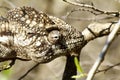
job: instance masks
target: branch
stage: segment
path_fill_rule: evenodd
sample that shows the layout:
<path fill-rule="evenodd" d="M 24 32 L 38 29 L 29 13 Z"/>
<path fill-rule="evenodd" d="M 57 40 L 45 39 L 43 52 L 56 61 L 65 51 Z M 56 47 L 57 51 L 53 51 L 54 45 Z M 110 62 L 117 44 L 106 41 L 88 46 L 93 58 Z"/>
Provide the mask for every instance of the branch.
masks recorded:
<path fill-rule="evenodd" d="M 93 3 L 90 5 L 85 3 L 81 3 L 75 2 L 76 0 L 71 1 L 73 0 L 62 0 L 65 2 L 72 5 L 77 6 L 78 6 L 78 9 L 74 9 L 67 13 L 64 17 L 66 20 L 66 18 L 69 19 L 76 20 L 80 20 L 85 21 L 83 20 L 88 21 L 92 21 L 90 20 L 95 21 L 102 21 L 100 20 L 104 21 L 108 21 L 106 22 L 110 21 L 108 22 L 113 21 L 115 21 L 119 19 L 120 17 L 120 12 L 117 11 L 109 12 L 98 9 L 94 7 Z M 82 17 L 76 18 L 72 16 L 72 18 L 70 15 L 75 12 L 78 11 L 88 12 L 96 16 L 94 17 L 96 18 L 90 17 L 92 18 L 80 18 Z"/>
<path fill-rule="evenodd" d="M 100 20 L 104 21 L 107 20 L 107 22 L 110 21 L 114 21 L 119 19 L 119 17 L 114 15 L 111 13 L 113 15 L 108 14 L 110 15 L 103 13 L 97 12 L 90 9 L 82 8 L 77 8 L 79 9 L 74 9 L 68 12 L 67 13 L 64 17 L 64 19 L 68 19 L 80 21 L 102 21 Z M 78 11 L 89 12 L 90 13 L 96 16 L 93 18 L 94 17 L 88 18 L 81 18 L 83 17 L 76 18 L 72 16 L 72 17 L 69 15 L 73 15 L 71 14 Z M 113 12 L 117 14 L 116 15 L 120 13 L 118 12 Z M 103 12 L 104 12 L 104 11 L 103 10 Z"/>
<path fill-rule="evenodd" d="M 89 24 L 91 25 L 87 25 L 89 26 L 85 28 L 82 32 L 83 36 L 84 36 L 84 40 L 88 42 L 99 37 L 101 37 L 109 35 L 109 34 L 114 28 L 116 24 L 116 22 L 108 23 L 103 23 L 94 22 L 94 23 Z M 120 31 L 119 29 L 118 33 L 118 35 Z"/>
<path fill-rule="evenodd" d="M 102 70 L 98 70 L 96 73 L 104 72 L 104 73 L 113 68 L 120 65 L 120 63 L 118 63 L 114 65 Z"/>
<path fill-rule="evenodd" d="M 62 0 L 65 2 L 69 3 L 69 4 L 81 7 L 79 10 L 86 11 L 93 13 L 94 15 L 98 15 L 105 14 L 110 15 L 114 17 L 120 17 L 120 12 L 108 12 L 100 10 L 96 8 L 92 5 L 89 5 L 84 3 L 80 3 L 74 2 L 70 0 Z"/>
<path fill-rule="evenodd" d="M 117 33 L 120 27 L 120 19 L 119 21 L 115 26 L 112 31 L 109 35 L 105 45 L 102 50 L 98 58 L 94 64 L 92 68 L 88 74 L 88 76 L 86 80 L 92 80 L 95 75 L 95 71 L 96 72 L 98 68 L 101 64 L 103 61 L 107 51 L 110 46 L 110 45 L 116 36 Z"/>

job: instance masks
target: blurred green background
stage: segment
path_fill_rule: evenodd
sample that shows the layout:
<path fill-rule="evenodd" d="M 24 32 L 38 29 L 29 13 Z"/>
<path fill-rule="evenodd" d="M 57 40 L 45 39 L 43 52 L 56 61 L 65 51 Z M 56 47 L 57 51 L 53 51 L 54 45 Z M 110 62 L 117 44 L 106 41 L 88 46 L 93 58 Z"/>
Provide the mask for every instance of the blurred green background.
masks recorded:
<path fill-rule="evenodd" d="M 42 11 L 50 15 L 58 17 L 62 19 L 68 23 L 69 24 L 76 28 L 80 31 L 84 30 L 91 22 L 95 22 L 93 21 L 84 21 L 69 19 L 70 18 L 66 19 L 63 18 L 67 13 L 73 9 L 75 9 L 80 8 L 72 5 L 70 5 L 66 3 L 61 0 L 0 0 L 0 6 L 4 6 L 9 8 L 11 9 L 15 7 L 24 6 L 30 6 L 38 10 L 38 11 Z M 23 80 L 61 80 L 65 65 L 66 59 L 65 57 L 60 57 L 54 60 L 49 63 L 45 64 L 41 64 L 26 76 Z M 104 45 L 105 41 L 107 37 L 103 37 L 94 40 L 88 43 L 82 50 L 81 55 L 81 59 L 80 57 L 82 67 L 86 73 L 89 71 L 96 59 L 99 53 L 102 49 Z M 0 73 L 0 80 L 16 80 L 22 75 L 36 63 L 32 61 L 26 62 L 17 60 L 16 63 L 10 70 L 3 72 Z M 100 69 L 104 69 L 115 64 L 120 62 L 119 60 L 120 58 L 120 37 L 118 37 L 112 44 L 106 56 L 105 60 L 102 64 L 100 68 Z M 78 1 L 90 4 L 92 1 L 94 5 L 94 6 L 99 9 L 101 10 L 108 11 L 120 11 L 120 1 L 118 0 L 76 0 Z M 96 80 L 120 80 L 120 66 L 117 66 L 113 68 L 105 73 L 100 73 L 96 74 L 95 79 Z M 73 13 L 71 16 L 75 18 L 87 18 L 91 17 L 94 18 L 96 17 L 89 13 L 85 14 L 81 12 L 78 11 L 78 12 Z M 7 12 L 7 10 L 2 8 L 0 8 L 0 15 L 5 16 Z M 80 80 L 82 79 L 77 79 Z"/>

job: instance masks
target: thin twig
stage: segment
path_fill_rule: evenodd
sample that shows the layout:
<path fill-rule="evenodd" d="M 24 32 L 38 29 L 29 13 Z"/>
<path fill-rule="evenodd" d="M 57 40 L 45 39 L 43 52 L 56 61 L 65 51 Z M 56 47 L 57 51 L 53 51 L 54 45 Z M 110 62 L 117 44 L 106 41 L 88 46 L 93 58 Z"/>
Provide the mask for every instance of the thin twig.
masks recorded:
<path fill-rule="evenodd" d="M 110 45 L 116 36 L 117 33 L 120 27 L 120 19 L 118 22 L 113 29 L 113 30 L 109 35 L 105 45 L 102 50 L 98 58 L 91 69 L 88 74 L 88 76 L 86 80 L 92 80 L 95 75 L 95 71 L 96 72 L 98 68 L 101 64 L 103 61 L 107 51 L 110 46 Z"/>
<path fill-rule="evenodd" d="M 77 8 L 79 9 L 74 9 L 69 12 L 66 12 L 68 13 L 64 16 L 65 20 L 67 18 L 68 19 L 77 20 L 81 21 L 79 20 L 85 21 L 83 20 L 87 21 L 85 20 L 90 21 L 95 21 L 98 20 L 96 21 L 101 20 L 107 20 L 112 19 L 112 20 L 120 18 L 119 17 L 111 15 L 110 15 L 103 13 L 103 14 L 99 12 L 94 11 L 90 9 L 84 8 Z M 93 18 L 80 18 L 82 17 L 78 18 L 72 17 L 70 15 L 75 12 L 78 11 L 88 12 L 96 16 Z M 99 16 L 103 15 L 102 16 L 102 17 Z M 116 11 L 115 13 L 117 13 Z M 103 10 L 103 12 L 104 12 L 104 11 Z M 118 12 L 118 14 L 119 14 L 119 13 Z M 70 16 L 70 17 L 69 18 L 69 16 Z M 96 17 L 97 17 L 97 18 L 96 19 Z"/>
<path fill-rule="evenodd" d="M 118 63 L 114 65 L 102 70 L 98 70 L 96 73 L 104 72 L 104 73 L 113 68 L 119 65 L 120 65 L 120 63 Z"/>
<path fill-rule="evenodd" d="M 28 73 L 32 71 L 32 70 L 38 66 L 39 66 L 40 63 L 35 64 L 32 68 L 31 68 L 23 75 L 17 80 L 21 80 L 28 75 Z"/>
<path fill-rule="evenodd" d="M 93 14 L 98 15 L 104 14 L 111 15 L 115 17 L 120 17 L 120 12 L 108 12 L 100 10 L 96 8 L 92 5 L 90 5 L 82 3 L 78 3 L 68 0 L 63 0 L 63 1 L 73 5 L 78 6 L 84 8 L 89 9 L 88 11 L 92 12 Z M 84 10 L 86 9 L 82 9 Z"/>

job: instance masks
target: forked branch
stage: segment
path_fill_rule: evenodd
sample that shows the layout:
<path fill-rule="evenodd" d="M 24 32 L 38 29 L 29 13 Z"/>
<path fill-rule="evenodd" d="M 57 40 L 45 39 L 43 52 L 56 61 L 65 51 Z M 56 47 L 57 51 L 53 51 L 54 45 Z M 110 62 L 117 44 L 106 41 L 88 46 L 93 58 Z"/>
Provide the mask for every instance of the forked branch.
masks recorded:
<path fill-rule="evenodd" d="M 115 26 L 112 31 L 109 35 L 107 39 L 106 43 L 99 55 L 99 56 L 94 64 L 92 68 L 88 74 L 88 76 L 86 80 L 92 80 L 95 75 L 96 72 L 101 64 L 104 60 L 106 54 L 108 50 L 108 49 L 110 46 L 113 40 L 115 39 L 116 35 L 120 29 L 120 19 L 119 22 L 115 24 Z"/>
<path fill-rule="evenodd" d="M 112 15 L 114 17 L 120 17 L 120 12 L 109 12 L 100 10 L 96 8 L 92 5 L 90 5 L 82 3 L 77 3 L 70 0 L 63 0 L 63 1 L 73 5 L 75 6 L 79 6 L 81 8 L 79 10 L 87 11 L 93 13 L 95 15 L 99 15 L 103 14 Z"/>

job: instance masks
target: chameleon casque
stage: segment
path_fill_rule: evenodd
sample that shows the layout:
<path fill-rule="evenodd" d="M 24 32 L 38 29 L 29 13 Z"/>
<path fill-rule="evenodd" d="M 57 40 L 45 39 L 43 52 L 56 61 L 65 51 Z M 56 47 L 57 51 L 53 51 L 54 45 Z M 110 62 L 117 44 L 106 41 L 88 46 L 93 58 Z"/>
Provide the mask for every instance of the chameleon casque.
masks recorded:
<path fill-rule="evenodd" d="M 43 63 L 49 62 L 54 59 L 60 56 L 64 56 L 68 54 L 72 54 L 71 55 L 76 52 L 78 53 L 85 44 L 87 42 L 82 42 L 84 41 L 84 37 L 81 32 L 77 31 L 77 30 L 60 19 L 52 16 L 47 15 L 46 13 L 40 12 L 31 7 L 27 7 L 23 6 L 25 7 L 20 7 L 13 9 L 9 11 L 8 12 L 6 17 L 0 17 L 0 62 L 2 61 L 18 59 L 23 60 L 32 60 L 36 62 Z M 75 53 L 74 55 L 76 55 Z"/>

